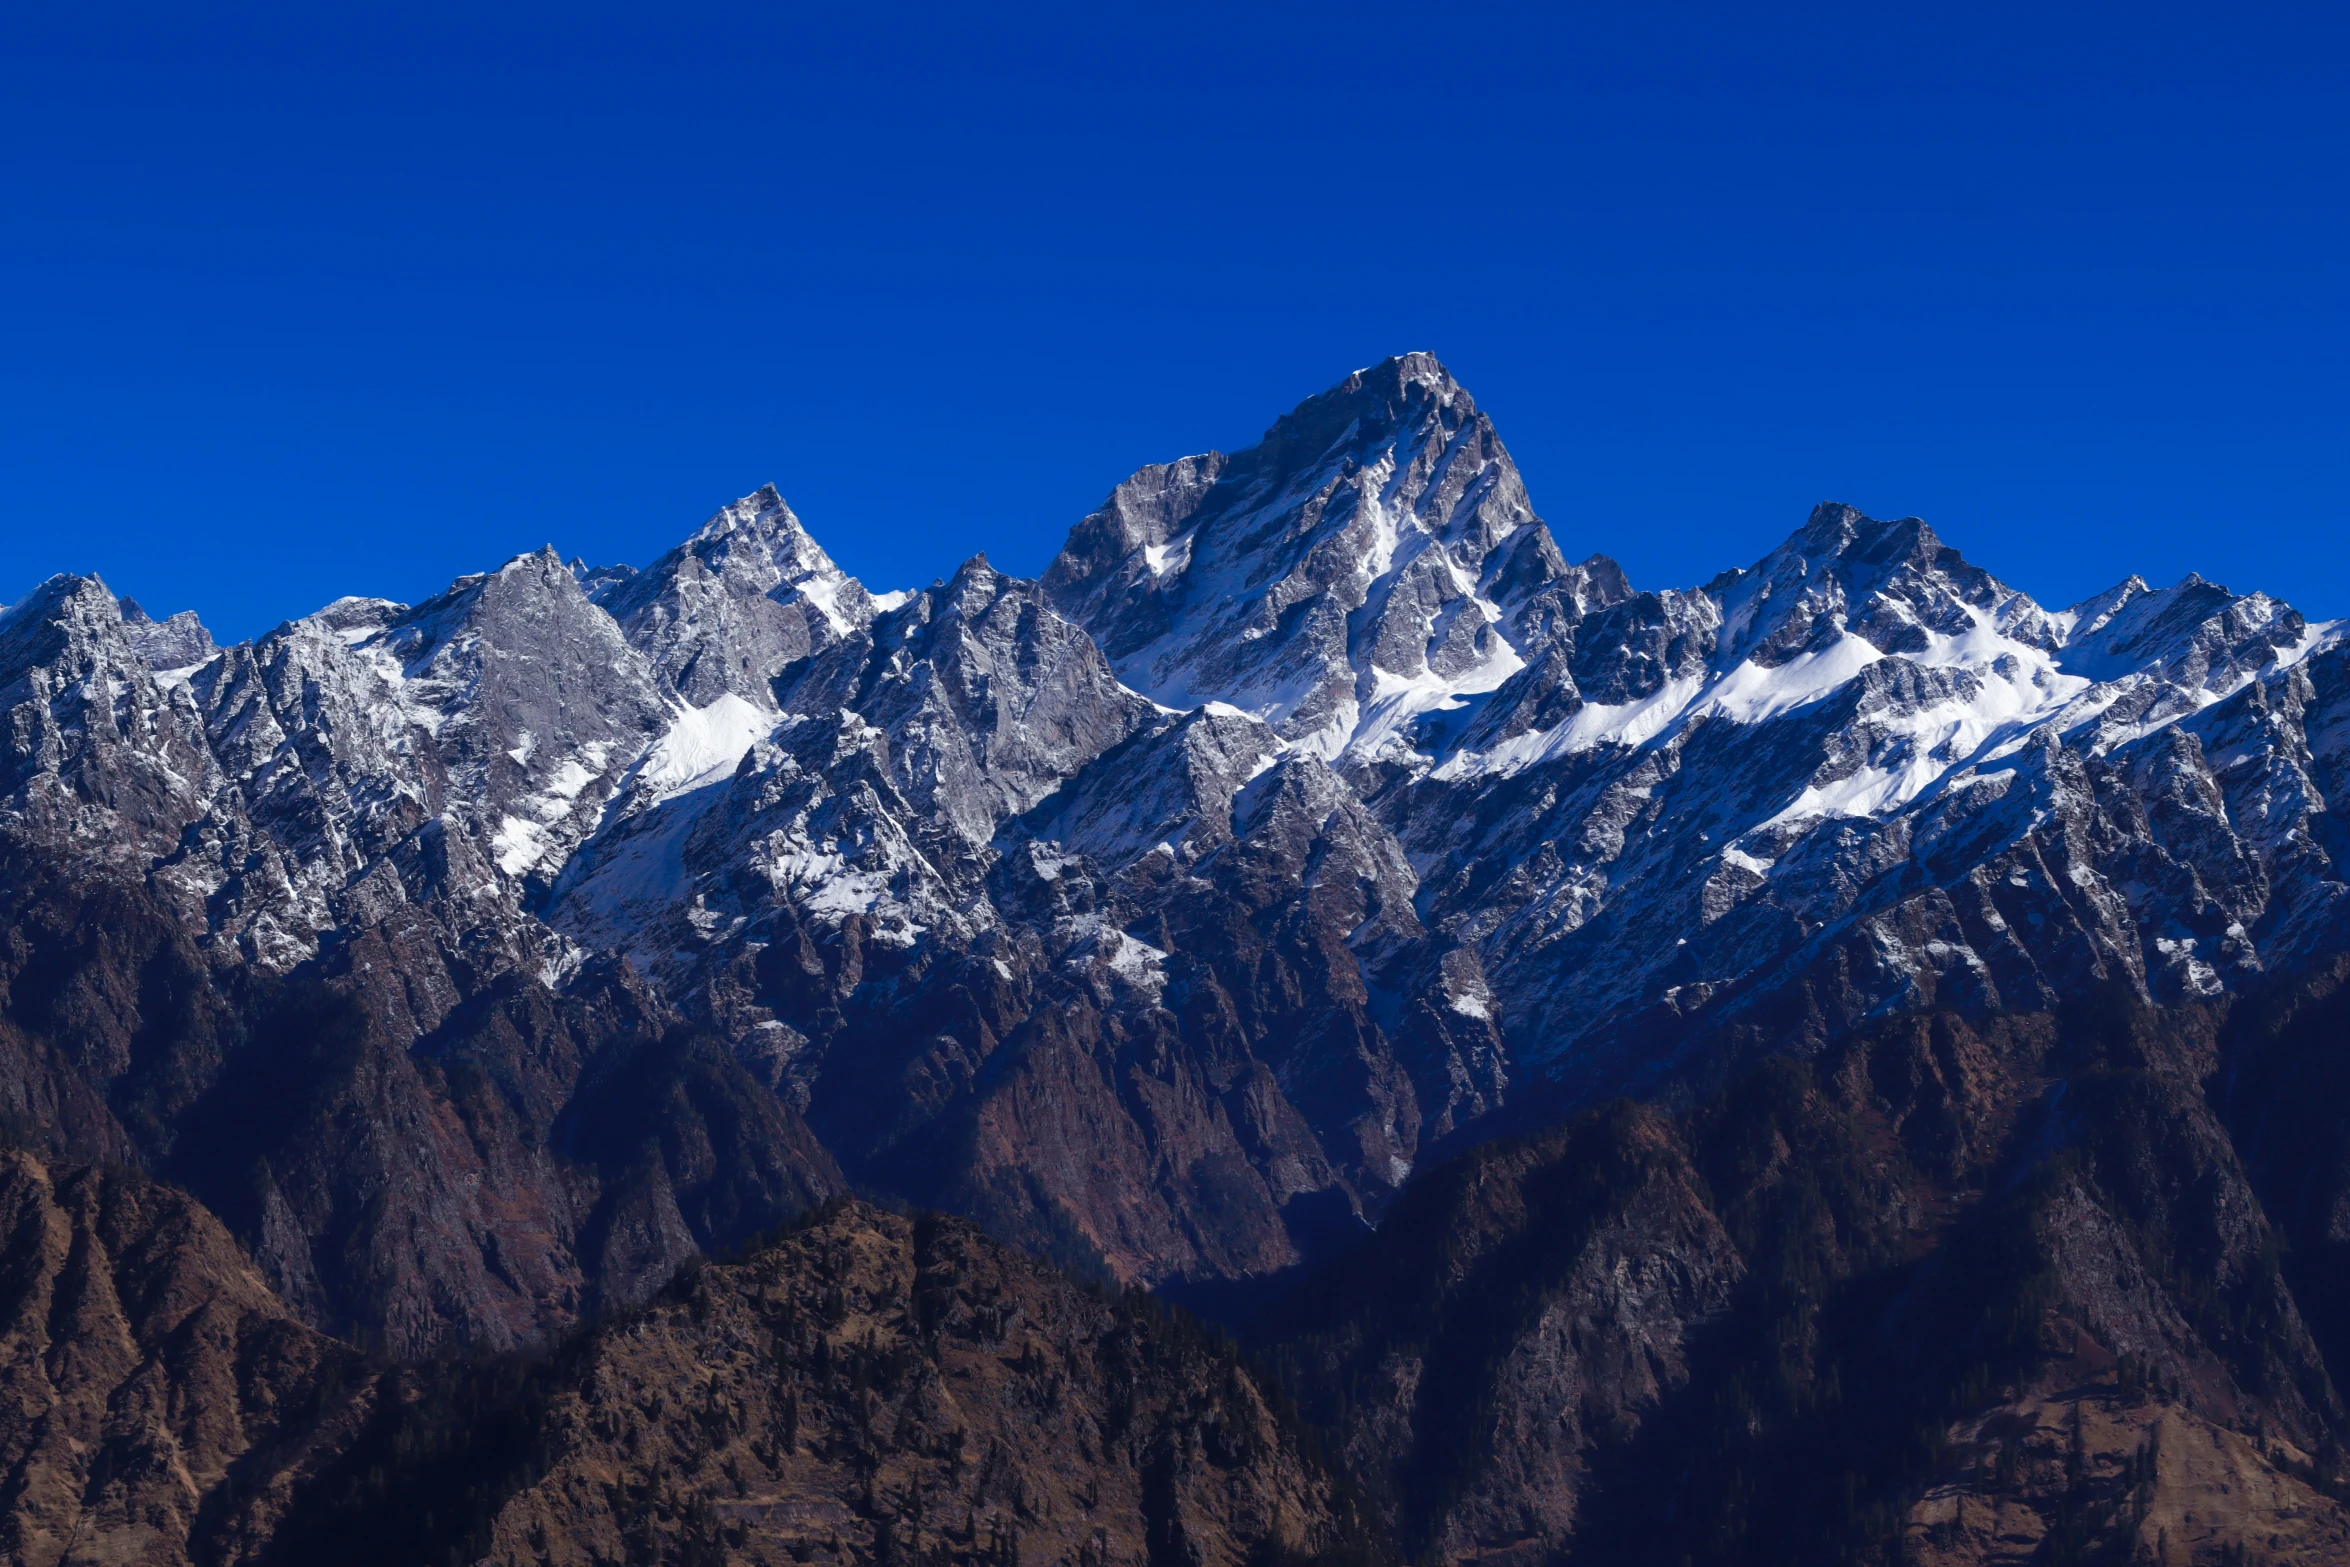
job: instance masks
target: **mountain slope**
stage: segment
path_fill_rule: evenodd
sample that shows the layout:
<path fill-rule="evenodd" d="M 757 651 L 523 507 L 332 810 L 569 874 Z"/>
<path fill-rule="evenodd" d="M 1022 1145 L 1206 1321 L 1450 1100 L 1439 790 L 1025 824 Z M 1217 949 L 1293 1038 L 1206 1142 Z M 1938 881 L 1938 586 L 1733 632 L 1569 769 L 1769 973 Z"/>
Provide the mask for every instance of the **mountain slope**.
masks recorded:
<path fill-rule="evenodd" d="M 2210 1014 L 2112 1000 L 1979 1030 L 1952 1016 L 1914 1019 L 1834 1048 L 1814 1065 L 1772 1062 L 1684 1116 L 1619 1104 L 1530 1140 L 1485 1148 L 1415 1184 L 1374 1243 L 1303 1290 L 1259 1329 L 1399 1533 L 1402 1547 L 1438 1558 L 1635 1562 L 2223 1560 L 2249 1546 L 2273 1562 L 2332 1562 L 2350 1545 L 2343 1408 L 2240 1163 L 2199 1083 L 2230 1050 Z"/>
<path fill-rule="evenodd" d="M 1247 1562 L 1309 1558 L 1371 1539 L 1350 1498 L 1227 1347 L 1166 1319 L 1146 1300 L 1094 1297 L 960 1224 L 844 1204 L 736 1263 L 697 1270 L 653 1303 L 572 1338 L 553 1356 L 392 1369 L 298 1324 L 201 1204 L 127 1171 L 56 1166 L 10 1150 L 0 1160 L 0 1540 L 25 1567 L 111 1562 L 496 1561 L 898 1561 Z"/>
<path fill-rule="evenodd" d="M 649 1306 L 579 1338 L 547 1363 L 481 1379 L 451 1378 L 378 1424 L 299 1503 L 265 1560 L 557 1562 L 1197 1562 L 1212 1567 L 1315 1556 L 1363 1538 L 1348 1500 L 1229 1352 L 1167 1323 L 1144 1301 L 1105 1302 L 953 1221 L 903 1218 L 849 1203 L 738 1263 L 698 1269 Z"/>
<path fill-rule="evenodd" d="M 373 1384 L 355 1351 L 304 1328 L 272 1295 L 236 1242 L 199 1203 L 123 1171 L 84 1166 L 52 1168 L 19 1150 L 0 1150 L 0 1496 L 0 1548 L 25 1567 L 107 1562 L 178 1563 L 241 1558 L 272 1536 L 293 1492 L 348 1444 L 373 1407 Z"/>

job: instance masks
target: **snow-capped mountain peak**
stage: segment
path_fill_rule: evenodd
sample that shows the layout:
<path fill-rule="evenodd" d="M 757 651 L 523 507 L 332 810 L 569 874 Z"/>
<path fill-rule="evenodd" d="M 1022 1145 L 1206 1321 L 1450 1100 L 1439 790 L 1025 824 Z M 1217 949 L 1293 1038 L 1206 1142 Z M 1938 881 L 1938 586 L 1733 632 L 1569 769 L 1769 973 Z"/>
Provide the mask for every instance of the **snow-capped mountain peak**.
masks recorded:
<path fill-rule="evenodd" d="M 1502 684 L 1543 638 L 1547 603 L 1562 591 L 1586 598 L 1612 565 L 1568 568 L 1527 500 L 1522 482 L 1488 419 L 1432 355 L 1395 357 L 1353 375 L 1276 422 L 1257 446 L 1229 457 L 1214 453 L 1140 471 L 1076 528 L 1044 581 L 1054 603 L 1100 639 L 1124 681 L 1164 705 L 1185 710 L 1220 699 L 1270 722 L 1283 737 L 1322 757 L 1377 755 L 1421 714 Z"/>

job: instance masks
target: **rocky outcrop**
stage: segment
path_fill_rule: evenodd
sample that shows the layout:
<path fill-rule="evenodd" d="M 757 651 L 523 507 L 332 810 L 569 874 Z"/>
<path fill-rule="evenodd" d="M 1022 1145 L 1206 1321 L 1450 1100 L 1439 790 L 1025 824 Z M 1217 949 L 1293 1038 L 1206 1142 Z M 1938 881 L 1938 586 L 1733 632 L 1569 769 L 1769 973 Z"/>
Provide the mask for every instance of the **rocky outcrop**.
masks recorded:
<path fill-rule="evenodd" d="M 134 599 L 121 599 L 120 610 L 126 638 L 154 671 L 186 675 L 216 656 L 221 651 L 194 611 L 180 611 L 159 622 L 153 619 Z"/>

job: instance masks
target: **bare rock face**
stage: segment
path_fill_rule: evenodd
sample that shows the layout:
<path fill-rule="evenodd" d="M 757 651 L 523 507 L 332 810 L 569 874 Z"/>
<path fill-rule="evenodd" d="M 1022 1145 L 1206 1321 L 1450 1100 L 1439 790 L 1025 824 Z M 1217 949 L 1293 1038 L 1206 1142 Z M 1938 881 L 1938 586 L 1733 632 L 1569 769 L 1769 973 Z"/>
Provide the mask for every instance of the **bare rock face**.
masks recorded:
<path fill-rule="evenodd" d="M 150 668 L 162 672 L 191 672 L 217 655 L 220 650 L 194 611 L 180 611 L 158 623 L 134 600 L 124 598 L 119 605 L 126 639 L 146 660 Z"/>
<path fill-rule="evenodd" d="M 372 1411 L 374 1383 L 356 1352 L 303 1326 L 276 1300 L 234 1239 L 193 1199 L 117 1168 L 55 1166 L 11 1149 L 0 1153 L 0 1511 L 0 1551 L 25 1567 L 250 1560 L 282 1518 L 292 1493 L 348 1443 Z"/>
<path fill-rule="evenodd" d="M 221 794 L 226 780 L 203 740 L 201 718 L 183 683 L 159 679 L 127 634 L 118 605 L 97 578 L 54 577 L 0 616 L 0 827 L 58 859 L 137 875 L 178 848 L 185 830 L 204 817 Z M 173 879 L 182 897 L 202 895 L 201 869 Z"/>
<path fill-rule="evenodd" d="M 2086 1544 L 2116 1557 L 2200 1563 L 2263 1559 L 2279 1562 L 2329 1562 L 2350 1552 L 2350 1514 L 2319 1480 L 2317 1462 L 2282 1438 L 2264 1439 L 2205 1420 L 2120 1378 L 2106 1377 L 2085 1387 L 2038 1389 L 1952 1428 L 1950 1463 L 1903 1521 L 1902 1545 L 1920 1567 L 2014 1567 Z"/>
<path fill-rule="evenodd" d="M 715 1559 L 749 1563 L 902 1561 L 1243 1564 L 1314 1556 L 1362 1538 L 1345 1496 L 1231 1350 L 1166 1322 L 1146 1300 L 1092 1296 L 953 1220 L 904 1218 L 848 1203 L 740 1263 L 698 1269 L 649 1306 L 590 1333 L 487 1406 L 421 1402 L 371 1435 L 286 1526 L 278 1547 L 288 1558 L 335 1541 L 343 1559 L 578 1563 Z"/>

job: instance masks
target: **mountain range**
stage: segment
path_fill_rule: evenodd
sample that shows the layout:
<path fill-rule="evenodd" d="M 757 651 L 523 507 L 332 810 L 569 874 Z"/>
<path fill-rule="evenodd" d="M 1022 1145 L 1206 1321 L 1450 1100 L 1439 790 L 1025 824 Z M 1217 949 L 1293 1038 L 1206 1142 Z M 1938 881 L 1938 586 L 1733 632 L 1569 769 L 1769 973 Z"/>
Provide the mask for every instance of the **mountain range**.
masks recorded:
<path fill-rule="evenodd" d="M 531 553 L 412 606 L 352 597 L 225 649 L 188 613 L 159 621 L 91 576 L 53 577 L 0 616 L 0 1124 L 18 1152 L 0 1304 L 23 1420 L 0 1437 L 13 1550 L 31 1560 L 260 1560 L 400 1501 L 350 1478 L 375 1443 L 430 1454 L 435 1398 L 535 1433 L 498 1494 L 437 1515 L 450 1560 L 807 1559 L 821 1514 L 828 1561 L 1020 1554 L 982 1481 L 887 1466 L 979 1426 L 938 1412 L 998 1373 L 949 1343 L 1011 1343 L 979 1298 L 1024 1300 L 1063 1387 L 1102 1424 L 1081 1458 L 990 1427 L 1006 1464 L 1061 1501 L 1014 1509 L 1032 1551 L 1085 1567 L 1398 1552 L 1420 1560 L 2092 1560 L 2340 1557 L 2350 1335 L 2350 1125 L 2339 1110 L 2350 933 L 2350 629 L 2194 577 L 2049 609 L 1970 562 L 1925 525 L 1824 503 L 1776 547 L 1698 587 L 1641 590 L 1605 555 L 1569 561 L 1476 402 L 1430 355 L 1365 368 L 1278 420 L 1254 448 L 1147 467 L 1116 487 L 1036 581 L 971 560 L 929 587 L 878 594 L 841 571 L 772 487 L 744 496 L 642 570 Z M 727 1351 L 814 1378 L 840 1432 L 821 1479 L 785 1475 L 766 1391 L 663 1461 L 694 1466 L 763 1430 L 754 1479 L 613 1479 L 600 1453 L 634 1419 L 577 1412 L 654 1333 L 704 1367 L 723 1312 L 749 1312 Z M 243 1436 L 173 1434 L 184 1498 L 136 1503 L 102 1433 L 141 1380 L 197 1379 L 247 1412 Z M 1811 1494 L 1764 1460 L 1774 1430 L 1834 1458 L 1830 1535 L 1756 1500 Z M 232 1349 L 189 1361 L 187 1317 L 155 1318 L 158 1226 Z M 1140 1289 L 1180 1299 L 1240 1331 L 1258 1360 L 1155 1314 Z M 540 1369 L 435 1383 L 414 1368 L 487 1353 Z M 929 1357 L 831 1384 L 840 1345 Z M 847 1268 L 867 1305 L 775 1303 Z M 1072 1464 L 1127 1501 L 1080 1528 Z M 940 1267 L 988 1327 L 920 1303 Z M 82 1332 L 122 1347 L 112 1371 L 74 1363 Z"/>

